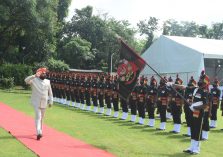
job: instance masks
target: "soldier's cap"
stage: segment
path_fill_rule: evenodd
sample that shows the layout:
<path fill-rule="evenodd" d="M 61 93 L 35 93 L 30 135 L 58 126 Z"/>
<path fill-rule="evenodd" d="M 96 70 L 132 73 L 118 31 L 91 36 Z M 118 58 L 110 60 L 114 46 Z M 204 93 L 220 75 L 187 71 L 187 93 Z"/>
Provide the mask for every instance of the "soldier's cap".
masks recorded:
<path fill-rule="evenodd" d="M 38 69 L 37 69 L 36 73 L 40 73 L 40 74 L 48 72 L 47 68 L 43 67 Z"/>
<path fill-rule="evenodd" d="M 219 86 L 220 83 L 216 77 L 213 83 L 213 85 L 215 85 Z"/>
<path fill-rule="evenodd" d="M 173 80 L 171 76 L 168 78 L 168 82 L 173 82 Z"/>
<path fill-rule="evenodd" d="M 197 83 L 194 79 L 192 75 L 189 81 L 188 86 L 194 86 L 195 87 Z"/>

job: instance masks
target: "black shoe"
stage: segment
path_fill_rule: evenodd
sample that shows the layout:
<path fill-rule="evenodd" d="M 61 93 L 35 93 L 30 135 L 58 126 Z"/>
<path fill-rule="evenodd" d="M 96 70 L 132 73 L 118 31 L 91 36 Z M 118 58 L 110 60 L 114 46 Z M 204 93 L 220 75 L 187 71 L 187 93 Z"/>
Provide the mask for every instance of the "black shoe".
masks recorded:
<path fill-rule="evenodd" d="M 183 134 L 183 136 L 187 137 L 191 137 L 191 136 L 187 134 Z"/>
<path fill-rule="evenodd" d="M 37 135 L 37 140 L 41 140 L 39 139 L 42 138 L 42 135 L 40 134 Z"/>
<path fill-rule="evenodd" d="M 165 129 L 156 128 L 157 131 L 164 131 Z"/>
<path fill-rule="evenodd" d="M 193 155 L 197 155 L 199 153 L 191 151 L 190 154 Z"/>
<path fill-rule="evenodd" d="M 208 139 L 202 138 L 201 141 L 206 141 Z"/>
<path fill-rule="evenodd" d="M 190 153 L 191 155 L 192 151 L 188 149 L 182 151 L 185 153 Z"/>
<path fill-rule="evenodd" d="M 209 127 L 212 129 L 217 127 L 211 126 Z"/>

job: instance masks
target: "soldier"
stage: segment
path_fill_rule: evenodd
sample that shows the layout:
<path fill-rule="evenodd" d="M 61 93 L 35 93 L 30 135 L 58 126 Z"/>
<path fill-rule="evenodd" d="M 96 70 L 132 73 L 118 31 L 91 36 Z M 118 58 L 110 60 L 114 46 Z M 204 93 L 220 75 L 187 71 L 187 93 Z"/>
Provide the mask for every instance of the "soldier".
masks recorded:
<path fill-rule="evenodd" d="M 91 107 L 91 100 L 90 102 L 91 95 L 90 97 L 91 89 L 91 76 L 90 74 L 87 78 L 87 81 L 85 83 L 85 92 L 86 106 L 87 104 L 86 110 L 88 111 L 92 110 L 90 109 Z"/>
<path fill-rule="evenodd" d="M 134 122 L 136 121 L 137 109 L 137 89 L 139 85 L 138 84 L 133 88 L 133 92 L 132 90 L 129 100 L 129 104 L 131 109 L 131 120 L 129 121 Z"/>
<path fill-rule="evenodd" d="M 112 88 L 110 80 L 110 75 L 108 75 L 106 79 L 105 86 L 105 102 L 107 105 L 107 110 L 106 115 L 109 116 L 111 115 L 111 102 Z"/>
<path fill-rule="evenodd" d="M 201 78 L 198 83 L 198 88 L 195 89 L 193 95 L 193 103 L 190 107 L 193 113 L 192 115 L 191 128 L 191 143 L 190 147 L 185 150 L 184 151 L 184 152 L 192 154 L 198 154 L 200 151 L 200 147 L 201 133 L 202 125 L 204 114 L 204 109 L 207 104 L 208 99 L 207 101 L 208 94 L 206 89 L 209 83 L 208 82 L 208 78 L 205 76 Z"/>
<path fill-rule="evenodd" d="M 218 90 L 219 84 L 219 82 L 216 78 L 213 84 L 213 88 L 211 90 L 211 115 L 210 120 L 211 118 L 210 127 L 211 128 L 216 128 L 217 124 L 217 109 L 219 108 L 220 96 L 221 92 L 219 88 Z"/>
<path fill-rule="evenodd" d="M 167 110 L 166 117 L 168 119 L 172 119 L 172 116 L 171 111 L 172 113 L 171 109 L 171 105 L 173 104 L 172 99 L 172 98 L 175 93 L 172 89 L 168 89 L 171 91 L 169 91 L 168 102 L 169 102 L 167 106 Z M 173 80 L 171 76 L 168 78 L 168 82 L 171 82 L 172 84 Z"/>
<path fill-rule="evenodd" d="M 175 133 L 180 133 L 181 125 L 181 119 L 182 107 L 183 101 L 179 95 L 175 92 L 172 96 L 172 100 L 171 109 L 173 118 L 174 126 L 173 130 L 170 132 Z M 177 74 L 175 82 L 176 85 L 182 85 L 183 81 L 179 78 L 178 74 Z M 176 86 L 176 91 L 180 93 L 182 95 L 184 95 L 184 90 L 180 88 L 177 88 Z"/>
<path fill-rule="evenodd" d="M 66 75 L 66 79 L 65 82 L 66 80 L 65 85 L 66 101 L 66 103 L 69 107 L 71 100 L 71 93 L 70 89 L 71 75 L 69 75 L 69 73 L 64 74 Z"/>
<path fill-rule="evenodd" d="M 160 119 L 161 121 L 159 129 L 158 127 L 157 130 L 165 130 L 166 126 L 166 114 L 168 102 L 168 99 L 169 91 L 166 85 L 165 86 L 165 81 L 163 79 L 167 80 L 166 79 L 164 76 L 164 78 L 160 80 L 160 84 L 158 88 L 158 95 L 157 93 L 158 98 L 157 105 L 159 109 L 160 113 Z"/>
<path fill-rule="evenodd" d="M 139 124 L 143 125 L 144 124 L 145 114 L 145 104 L 147 89 L 145 85 L 144 84 L 144 80 L 143 76 L 140 80 L 140 84 L 137 89 L 137 102 L 138 108 L 139 120 Z"/>
<path fill-rule="evenodd" d="M 97 76 L 94 76 L 93 79 L 91 86 L 91 96 L 94 108 L 93 107 L 93 112 L 96 113 L 98 112 L 98 103 L 97 98 L 98 100 L 97 91 L 97 87 L 98 85 L 97 80 Z"/>
<path fill-rule="evenodd" d="M 99 102 L 100 110 L 99 114 L 103 114 L 104 112 L 104 90 L 105 86 L 104 81 L 104 77 L 103 74 L 100 78 L 99 82 L 98 83 L 98 89 L 97 87 L 98 91 L 98 98 Z"/>
<path fill-rule="evenodd" d="M 147 92 L 148 90 L 147 97 L 147 101 L 146 105 L 147 103 L 148 113 L 149 119 L 148 126 L 150 127 L 154 127 L 155 123 L 155 114 L 154 116 L 155 109 L 155 105 L 157 97 L 157 82 L 155 78 L 153 77 L 155 76 L 152 76 L 150 82 L 150 87 L 149 85 Z"/>
<path fill-rule="evenodd" d="M 196 82 L 192 76 L 191 76 L 190 80 L 185 90 L 185 98 L 189 103 L 190 104 L 186 103 L 184 104 L 184 108 L 185 116 L 187 127 L 187 134 L 183 134 L 184 136 L 189 137 L 191 136 L 191 128 L 190 128 L 191 126 L 192 112 L 189 107 L 191 106 L 193 99 L 193 94 L 194 90 L 196 87 Z"/>
<path fill-rule="evenodd" d="M 84 73 L 81 77 L 80 86 L 79 90 L 80 98 L 81 106 L 80 104 L 80 109 L 83 110 L 85 109 L 85 76 Z"/>
<path fill-rule="evenodd" d="M 75 81 L 76 92 L 75 93 L 76 107 L 79 108 L 80 108 L 80 90 L 79 92 L 80 88 L 80 76 L 77 72 L 76 76 Z"/>
<path fill-rule="evenodd" d="M 119 113 L 119 98 L 118 91 L 119 90 L 118 87 L 117 75 L 116 77 L 115 75 L 114 80 L 112 84 L 112 99 L 114 110 L 114 115 L 113 115 L 116 119 L 118 117 Z"/>
<path fill-rule="evenodd" d="M 62 78 L 62 90 L 61 88 L 62 92 L 62 95 L 63 99 L 62 104 L 66 104 L 66 78 L 67 80 L 66 76 L 67 77 L 65 73 L 63 73 Z"/>
<path fill-rule="evenodd" d="M 72 103 L 71 106 L 74 107 L 75 107 L 75 94 L 76 90 L 75 83 L 75 75 L 73 74 L 71 74 L 70 87 L 70 94 Z"/>

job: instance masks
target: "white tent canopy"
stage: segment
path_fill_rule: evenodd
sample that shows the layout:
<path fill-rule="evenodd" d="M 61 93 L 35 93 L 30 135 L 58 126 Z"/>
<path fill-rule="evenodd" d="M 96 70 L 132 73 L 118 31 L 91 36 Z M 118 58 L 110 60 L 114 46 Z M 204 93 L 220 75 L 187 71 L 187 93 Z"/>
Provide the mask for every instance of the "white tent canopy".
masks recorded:
<path fill-rule="evenodd" d="M 205 69 L 204 59 L 216 59 L 223 60 L 223 40 L 216 40 L 200 38 L 183 37 L 169 36 L 161 36 L 143 53 L 142 58 L 151 66 L 158 72 L 163 75 L 172 76 L 173 80 L 178 73 L 186 85 L 192 75 L 197 80 L 199 76 L 201 71 Z M 142 72 L 141 74 L 149 76 L 156 74 L 147 66 Z"/>

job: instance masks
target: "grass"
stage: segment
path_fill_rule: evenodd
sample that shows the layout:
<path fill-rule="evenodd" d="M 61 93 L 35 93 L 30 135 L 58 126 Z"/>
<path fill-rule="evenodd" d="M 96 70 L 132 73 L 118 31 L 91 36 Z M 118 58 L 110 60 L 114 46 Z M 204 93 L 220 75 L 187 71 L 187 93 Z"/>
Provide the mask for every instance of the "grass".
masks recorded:
<path fill-rule="evenodd" d="M 182 134 L 174 135 L 168 132 L 173 128 L 172 120 L 167 122 L 167 131 L 163 132 L 159 132 L 155 131 L 155 128 L 150 128 L 131 123 L 127 121 L 123 121 L 116 119 L 82 111 L 74 108 L 62 106 L 56 103 L 52 108 L 47 109 L 45 120 L 45 124 L 60 131 L 82 140 L 92 145 L 110 152 L 119 157 L 185 157 L 189 155 L 183 153 L 182 150 L 188 147 L 190 143 L 190 139 L 181 135 L 186 132 L 186 125 L 182 126 Z M 21 90 L 7 91 L 0 90 L 0 101 L 9 105 L 12 107 L 29 115 L 34 116 L 34 112 L 31 105 L 29 105 L 30 92 Z M 211 157 L 223 156 L 221 148 L 223 136 L 223 131 L 219 131 L 221 126 L 223 129 L 223 120 L 219 111 L 218 124 L 218 128 L 213 130 L 210 132 L 208 141 L 202 142 L 201 147 L 201 153 L 196 156 Z M 4 147 L 10 147 L 5 150 L 10 151 L 11 146 L 5 143 Z M 15 145 L 14 151 L 18 151 L 20 146 Z M 6 151 L 2 152 L 4 156 L 9 156 Z M 156 120 L 156 127 L 159 127 L 159 120 Z M 145 125 L 148 121 L 148 118 L 145 122 Z M 0 143 L 0 147 L 2 148 L 2 143 Z M 12 137 L 11 141 L 14 141 Z"/>

